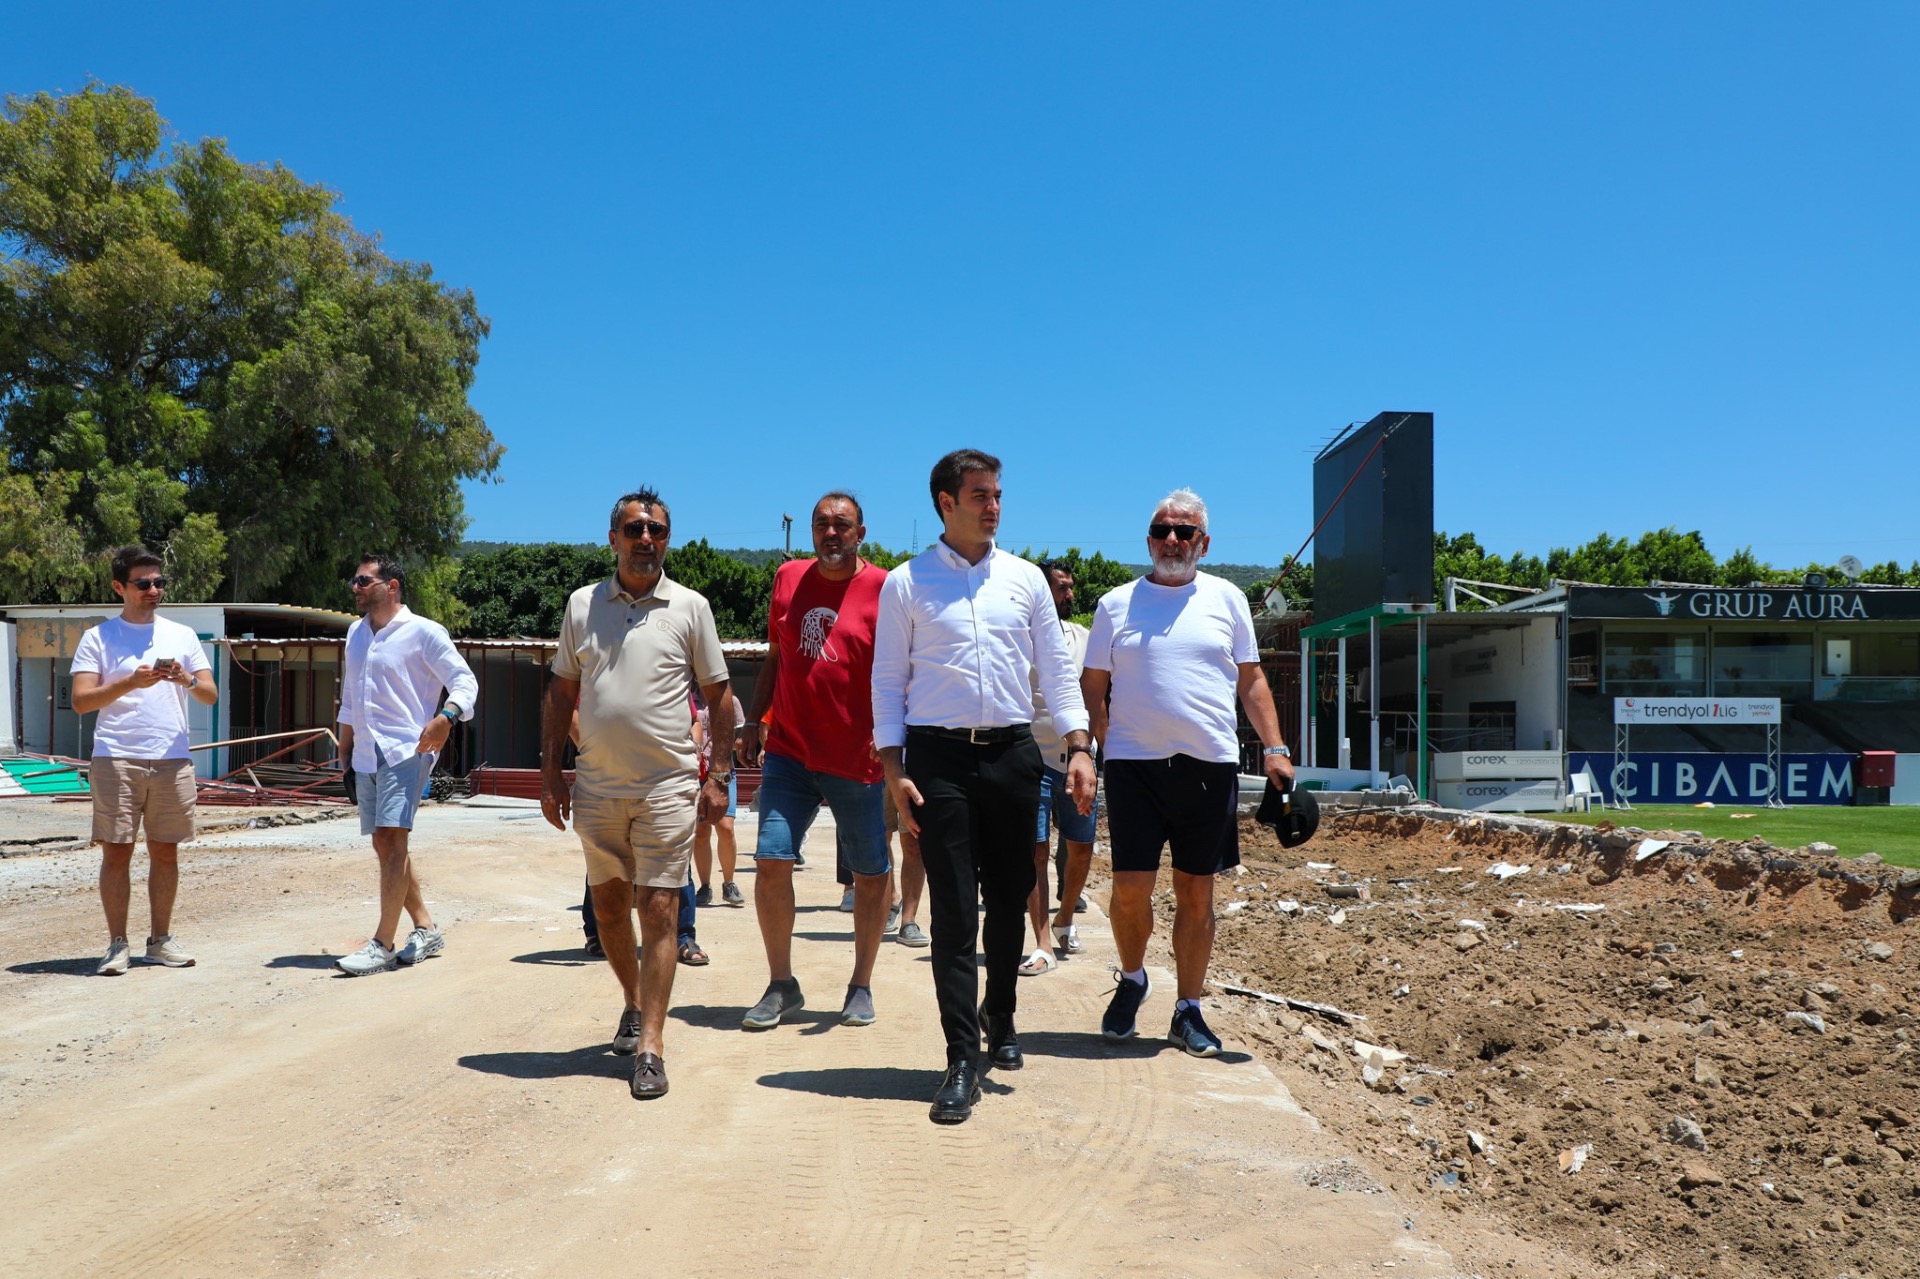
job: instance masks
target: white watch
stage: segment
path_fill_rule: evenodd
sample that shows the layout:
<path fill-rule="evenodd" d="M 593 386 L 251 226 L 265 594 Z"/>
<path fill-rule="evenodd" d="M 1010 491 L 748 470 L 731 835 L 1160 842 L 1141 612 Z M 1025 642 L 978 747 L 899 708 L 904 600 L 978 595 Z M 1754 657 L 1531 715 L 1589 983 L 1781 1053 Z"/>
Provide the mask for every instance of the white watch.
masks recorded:
<path fill-rule="evenodd" d="M 1286 744 L 1263 748 L 1263 757 L 1279 756 L 1291 759 L 1291 750 Z"/>

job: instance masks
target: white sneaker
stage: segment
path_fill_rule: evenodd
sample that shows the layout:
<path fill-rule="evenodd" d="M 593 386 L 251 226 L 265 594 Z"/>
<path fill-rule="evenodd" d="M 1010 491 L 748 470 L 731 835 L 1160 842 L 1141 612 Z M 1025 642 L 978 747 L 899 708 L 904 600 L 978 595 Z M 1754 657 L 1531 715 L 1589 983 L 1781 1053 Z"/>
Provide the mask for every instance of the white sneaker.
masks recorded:
<path fill-rule="evenodd" d="M 356 976 L 394 970 L 398 967 L 397 953 L 373 939 L 369 939 L 367 943 L 357 951 L 336 961 L 336 967 L 347 975 Z"/>
<path fill-rule="evenodd" d="M 123 975 L 128 971 L 130 963 L 130 947 L 126 938 L 113 938 L 107 951 L 97 969 L 97 975 Z"/>
<path fill-rule="evenodd" d="M 400 965 L 413 965 L 427 958 L 441 954 L 444 949 L 443 936 L 438 928 L 417 927 L 412 930 L 407 939 L 394 956 Z"/>
<path fill-rule="evenodd" d="M 855 909 L 855 891 L 853 887 L 847 887 L 844 891 L 839 907 L 841 913 L 853 913 Z"/>
<path fill-rule="evenodd" d="M 181 968 L 195 966 L 195 958 L 183 950 L 174 940 L 171 934 L 164 934 L 157 938 L 151 937 L 146 941 L 145 961 L 150 964 L 157 964 L 173 968 Z"/>

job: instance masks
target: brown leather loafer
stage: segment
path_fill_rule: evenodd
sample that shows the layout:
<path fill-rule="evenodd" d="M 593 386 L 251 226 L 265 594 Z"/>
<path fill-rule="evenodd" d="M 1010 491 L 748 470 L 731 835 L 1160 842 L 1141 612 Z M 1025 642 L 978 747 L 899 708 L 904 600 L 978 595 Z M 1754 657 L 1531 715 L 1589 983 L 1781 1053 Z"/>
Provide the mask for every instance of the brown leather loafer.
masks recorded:
<path fill-rule="evenodd" d="M 631 1095 L 638 1100 L 650 1100 L 662 1097 L 668 1092 L 668 1082 L 662 1058 L 654 1053 L 641 1053 L 637 1055 L 631 1085 Z"/>

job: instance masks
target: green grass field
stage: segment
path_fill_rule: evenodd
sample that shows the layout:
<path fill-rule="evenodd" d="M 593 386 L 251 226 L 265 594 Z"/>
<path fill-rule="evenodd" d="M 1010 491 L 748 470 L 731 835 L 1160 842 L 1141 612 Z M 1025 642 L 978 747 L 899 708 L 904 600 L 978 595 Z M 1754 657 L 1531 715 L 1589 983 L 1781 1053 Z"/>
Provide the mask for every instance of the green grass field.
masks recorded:
<path fill-rule="evenodd" d="M 1743 840 L 1757 836 L 1785 849 L 1820 841 L 1834 845 L 1842 856 L 1853 857 L 1874 851 L 1891 864 L 1920 868 L 1920 807 L 1865 807 L 1805 806 L 1776 809 L 1722 805 L 1714 808 L 1668 805 L 1647 805 L 1624 811 L 1594 809 L 1589 813 L 1554 814 L 1552 819 L 1592 825 L 1604 821 L 1651 830 L 1697 830 L 1707 837 Z"/>

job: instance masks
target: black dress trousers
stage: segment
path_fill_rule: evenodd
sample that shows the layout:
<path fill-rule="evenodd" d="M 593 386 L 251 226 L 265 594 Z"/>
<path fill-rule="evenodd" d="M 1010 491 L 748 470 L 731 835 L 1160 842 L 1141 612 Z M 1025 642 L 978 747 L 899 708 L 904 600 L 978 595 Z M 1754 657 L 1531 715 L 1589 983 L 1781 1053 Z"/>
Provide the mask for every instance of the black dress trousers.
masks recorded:
<path fill-rule="evenodd" d="M 916 810 L 930 909 L 930 954 L 949 1065 L 962 1060 L 981 1061 L 976 943 L 984 951 L 987 976 L 984 1008 L 995 1017 L 1011 1017 L 1015 1010 L 1019 963 L 1023 960 L 1028 898 L 1035 884 L 1034 832 L 1043 760 L 1029 732 L 1021 731 L 1007 740 L 976 744 L 909 726 L 902 765 L 924 801 Z M 977 909 L 984 902 L 984 925 Z"/>

